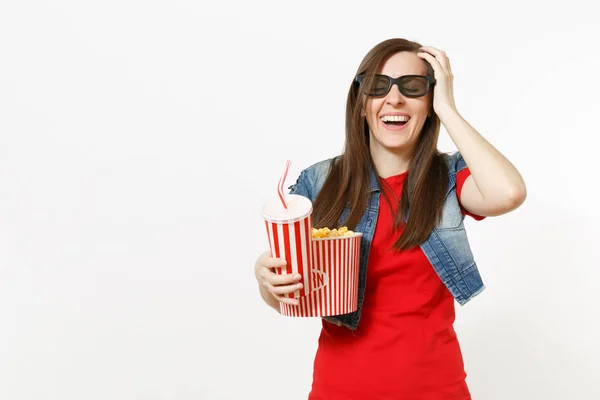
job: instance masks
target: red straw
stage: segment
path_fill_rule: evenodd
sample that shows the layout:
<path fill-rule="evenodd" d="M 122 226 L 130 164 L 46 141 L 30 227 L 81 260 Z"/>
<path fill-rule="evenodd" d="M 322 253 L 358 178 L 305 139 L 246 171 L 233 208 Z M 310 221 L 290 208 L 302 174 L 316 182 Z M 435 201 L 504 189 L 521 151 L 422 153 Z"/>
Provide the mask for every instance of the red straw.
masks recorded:
<path fill-rule="evenodd" d="M 284 172 L 279 181 L 278 188 L 278 192 L 279 196 L 284 208 L 287 210 L 287 205 L 285 201 L 284 192 L 283 194 L 283 189 L 291 161 L 287 159 Z"/>

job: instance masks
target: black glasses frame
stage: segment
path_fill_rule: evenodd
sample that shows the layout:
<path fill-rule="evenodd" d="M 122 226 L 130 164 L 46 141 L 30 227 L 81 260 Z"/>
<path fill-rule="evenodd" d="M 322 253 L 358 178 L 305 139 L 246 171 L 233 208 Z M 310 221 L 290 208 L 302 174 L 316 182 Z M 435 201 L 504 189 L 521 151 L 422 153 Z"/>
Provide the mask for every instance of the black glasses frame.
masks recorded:
<path fill-rule="evenodd" d="M 386 90 L 382 93 L 369 93 L 369 96 L 374 96 L 379 97 L 387 95 L 391 89 L 392 85 L 396 83 L 400 91 L 403 95 L 407 97 L 414 98 L 425 96 L 429 91 L 431 87 L 435 85 L 436 81 L 433 77 L 429 76 L 421 75 L 407 75 L 401 76 L 397 78 L 393 78 L 389 76 L 380 74 L 376 74 L 375 77 L 383 77 L 387 78 L 388 82 L 388 86 Z M 403 83 L 415 77 L 421 78 L 425 78 L 427 82 L 425 93 L 417 95 L 414 95 L 409 93 L 405 93 L 403 89 Z M 355 77 L 355 81 L 361 84 L 365 74 L 360 74 Z"/>

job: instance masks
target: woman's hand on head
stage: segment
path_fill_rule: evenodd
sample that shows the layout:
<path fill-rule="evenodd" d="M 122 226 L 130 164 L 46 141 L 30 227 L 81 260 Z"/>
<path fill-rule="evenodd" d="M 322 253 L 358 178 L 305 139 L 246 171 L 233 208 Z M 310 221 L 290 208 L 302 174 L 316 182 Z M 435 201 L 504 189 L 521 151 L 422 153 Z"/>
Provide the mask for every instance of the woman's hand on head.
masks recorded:
<path fill-rule="evenodd" d="M 434 47 L 428 46 L 424 46 L 418 50 L 420 51 L 416 55 L 426 60 L 433 68 L 436 81 L 434 88 L 433 99 L 433 105 L 434 111 L 439 115 L 449 111 L 456 111 L 456 107 L 454 98 L 453 81 L 453 74 L 451 68 L 449 59 L 445 52 Z"/>

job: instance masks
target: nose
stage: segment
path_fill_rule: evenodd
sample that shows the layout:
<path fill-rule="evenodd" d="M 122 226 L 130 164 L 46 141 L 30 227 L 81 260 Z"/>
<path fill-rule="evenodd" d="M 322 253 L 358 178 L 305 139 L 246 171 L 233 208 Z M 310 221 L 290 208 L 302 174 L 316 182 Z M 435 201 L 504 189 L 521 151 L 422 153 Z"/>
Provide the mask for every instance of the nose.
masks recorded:
<path fill-rule="evenodd" d="M 395 82 L 390 89 L 386 97 L 386 102 L 390 103 L 388 104 L 394 105 L 399 104 L 404 102 L 404 99 L 399 89 L 398 85 Z"/>

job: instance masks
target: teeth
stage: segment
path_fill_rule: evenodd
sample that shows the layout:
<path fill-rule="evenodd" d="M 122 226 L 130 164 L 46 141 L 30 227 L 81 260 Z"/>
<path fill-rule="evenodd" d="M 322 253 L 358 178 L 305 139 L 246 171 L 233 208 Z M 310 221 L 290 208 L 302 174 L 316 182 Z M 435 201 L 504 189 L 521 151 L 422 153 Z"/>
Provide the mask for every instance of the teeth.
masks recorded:
<path fill-rule="evenodd" d="M 402 121 L 407 122 L 410 118 L 407 116 L 384 116 L 380 119 L 384 122 L 400 122 Z"/>

